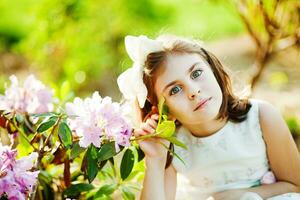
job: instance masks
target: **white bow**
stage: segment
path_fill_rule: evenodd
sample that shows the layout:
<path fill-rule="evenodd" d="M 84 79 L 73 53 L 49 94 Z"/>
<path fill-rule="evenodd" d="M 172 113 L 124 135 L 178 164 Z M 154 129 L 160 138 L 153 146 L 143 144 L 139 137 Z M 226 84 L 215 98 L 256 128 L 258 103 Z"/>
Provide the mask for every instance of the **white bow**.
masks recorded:
<path fill-rule="evenodd" d="M 119 88 L 123 95 L 125 99 L 134 101 L 137 98 L 140 108 L 143 108 L 147 97 L 147 89 L 143 81 L 143 73 L 145 62 L 147 58 L 147 55 L 153 52 L 163 51 L 163 47 L 162 43 L 156 40 L 149 39 L 148 37 L 142 35 L 137 37 L 135 36 L 125 36 L 125 47 L 127 52 L 129 56 L 133 61 L 133 66 L 125 71 L 118 77 L 117 81 Z"/>

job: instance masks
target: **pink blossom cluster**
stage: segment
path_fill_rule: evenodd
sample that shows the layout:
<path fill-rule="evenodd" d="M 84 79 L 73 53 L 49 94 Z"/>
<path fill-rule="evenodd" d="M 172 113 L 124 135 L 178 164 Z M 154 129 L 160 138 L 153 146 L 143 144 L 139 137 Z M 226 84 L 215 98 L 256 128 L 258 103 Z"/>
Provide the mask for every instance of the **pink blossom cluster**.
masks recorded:
<path fill-rule="evenodd" d="M 21 200 L 26 198 L 32 190 L 33 186 L 36 182 L 39 171 L 35 171 L 33 172 L 29 171 L 33 166 L 34 162 L 37 157 L 37 153 L 31 153 L 29 156 L 23 157 L 17 160 L 16 158 L 17 154 L 17 150 L 13 150 L 7 146 L 2 146 L 0 143 L 0 196 L 6 196 L 10 200 Z"/>
<path fill-rule="evenodd" d="M 34 75 L 31 75 L 27 77 L 22 86 L 20 85 L 18 80 L 16 76 L 13 75 L 9 77 L 11 84 L 6 90 L 4 95 L 0 95 L 0 110 L 7 110 L 11 111 L 12 110 L 21 113 L 39 114 L 42 113 L 52 111 L 53 107 L 53 92 L 46 88 L 44 84 L 40 81 L 36 79 Z"/>
<path fill-rule="evenodd" d="M 91 144 L 99 148 L 104 140 L 109 141 L 115 141 L 117 152 L 119 149 L 119 145 L 126 146 L 130 146 L 130 138 L 132 134 L 131 127 L 129 124 L 125 115 L 123 107 L 118 103 L 112 101 L 110 97 L 101 98 L 98 92 L 94 92 L 91 98 L 89 97 L 84 99 L 76 98 L 74 99 L 73 103 L 66 103 L 66 111 L 69 117 L 68 121 L 71 129 L 80 137 L 79 145 L 86 148 Z"/>

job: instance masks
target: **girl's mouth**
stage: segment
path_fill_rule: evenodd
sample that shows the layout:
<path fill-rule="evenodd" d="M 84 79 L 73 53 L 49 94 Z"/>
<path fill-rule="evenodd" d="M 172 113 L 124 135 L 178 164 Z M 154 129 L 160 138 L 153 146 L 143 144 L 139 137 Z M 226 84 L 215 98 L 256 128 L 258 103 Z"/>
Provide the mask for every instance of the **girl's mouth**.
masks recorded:
<path fill-rule="evenodd" d="M 193 111 L 199 110 L 200 109 L 204 107 L 207 103 L 209 101 L 213 98 L 211 97 L 204 99 L 199 102 L 196 107 Z"/>

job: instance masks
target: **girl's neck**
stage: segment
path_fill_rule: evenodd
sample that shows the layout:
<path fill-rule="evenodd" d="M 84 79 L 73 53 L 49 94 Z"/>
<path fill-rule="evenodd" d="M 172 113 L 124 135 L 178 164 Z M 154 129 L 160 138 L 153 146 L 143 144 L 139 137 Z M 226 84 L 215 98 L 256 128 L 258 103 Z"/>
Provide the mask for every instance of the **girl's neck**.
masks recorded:
<path fill-rule="evenodd" d="M 187 124 L 183 126 L 188 129 L 195 137 L 206 137 L 212 135 L 224 127 L 227 122 L 227 119 L 223 119 L 221 120 L 214 120 L 199 124 L 195 125 L 196 124 Z"/>

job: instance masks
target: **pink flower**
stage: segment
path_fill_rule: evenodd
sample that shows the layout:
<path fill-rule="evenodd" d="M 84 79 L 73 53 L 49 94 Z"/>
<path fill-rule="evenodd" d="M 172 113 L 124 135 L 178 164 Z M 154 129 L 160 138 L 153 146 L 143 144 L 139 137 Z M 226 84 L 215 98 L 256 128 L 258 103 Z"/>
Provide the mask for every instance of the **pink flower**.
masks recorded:
<path fill-rule="evenodd" d="M 276 182 L 276 179 L 274 174 L 272 173 L 274 172 L 269 171 L 268 172 L 264 174 L 264 175 L 261 179 L 261 181 L 260 179 L 261 184 L 271 184 Z"/>
<path fill-rule="evenodd" d="M 53 97 L 53 92 L 46 88 L 44 84 L 40 81 L 36 79 L 33 75 L 28 76 L 24 82 L 23 86 L 20 86 L 18 80 L 16 76 L 12 75 L 10 78 L 11 84 L 6 90 L 4 95 L 0 95 L 0 110 L 13 110 L 22 113 L 38 114 L 40 113 L 52 111 L 53 107 L 53 100 L 52 95 Z"/>
<path fill-rule="evenodd" d="M 112 101 L 110 97 L 101 98 L 98 92 L 95 92 L 91 98 L 87 98 L 83 100 L 79 98 L 75 98 L 73 103 L 66 103 L 66 111 L 70 118 L 69 118 L 68 122 L 72 130 L 74 130 L 80 138 L 79 145 L 86 148 L 91 144 L 97 147 L 100 147 L 103 140 L 116 141 L 116 150 L 120 149 L 118 145 L 127 146 L 129 145 L 129 139 L 131 135 L 131 127 L 124 116 L 123 111 L 121 107 L 118 103 Z"/>
<path fill-rule="evenodd" d="M 0 197 L 6 195 L 9 200 L 20 199 L 25 199 L 32 190 L 32 187 L 36 182 L 39 171 L 35 171 L 33 172 L 29 171 L 33 166 L 33 164 L 37 157 L 37 153 L 33 153 L 28 156 L 22 158 L 18 160 L 16 160 L 17 153 L 16 150 L 12 150 L 7 146 L 0 146 Z"/>
<path fill-rule="evenodd" d="M 15 158 L 17 154 L 17 151 L 15 150 L 11 150 L 9 147 L 5 146 L 1 148 L 0 155 L 1 153 L 0 162 L 0 171 L 3 172 L 6 170 L 12 170 L 16 162 Z"/>

